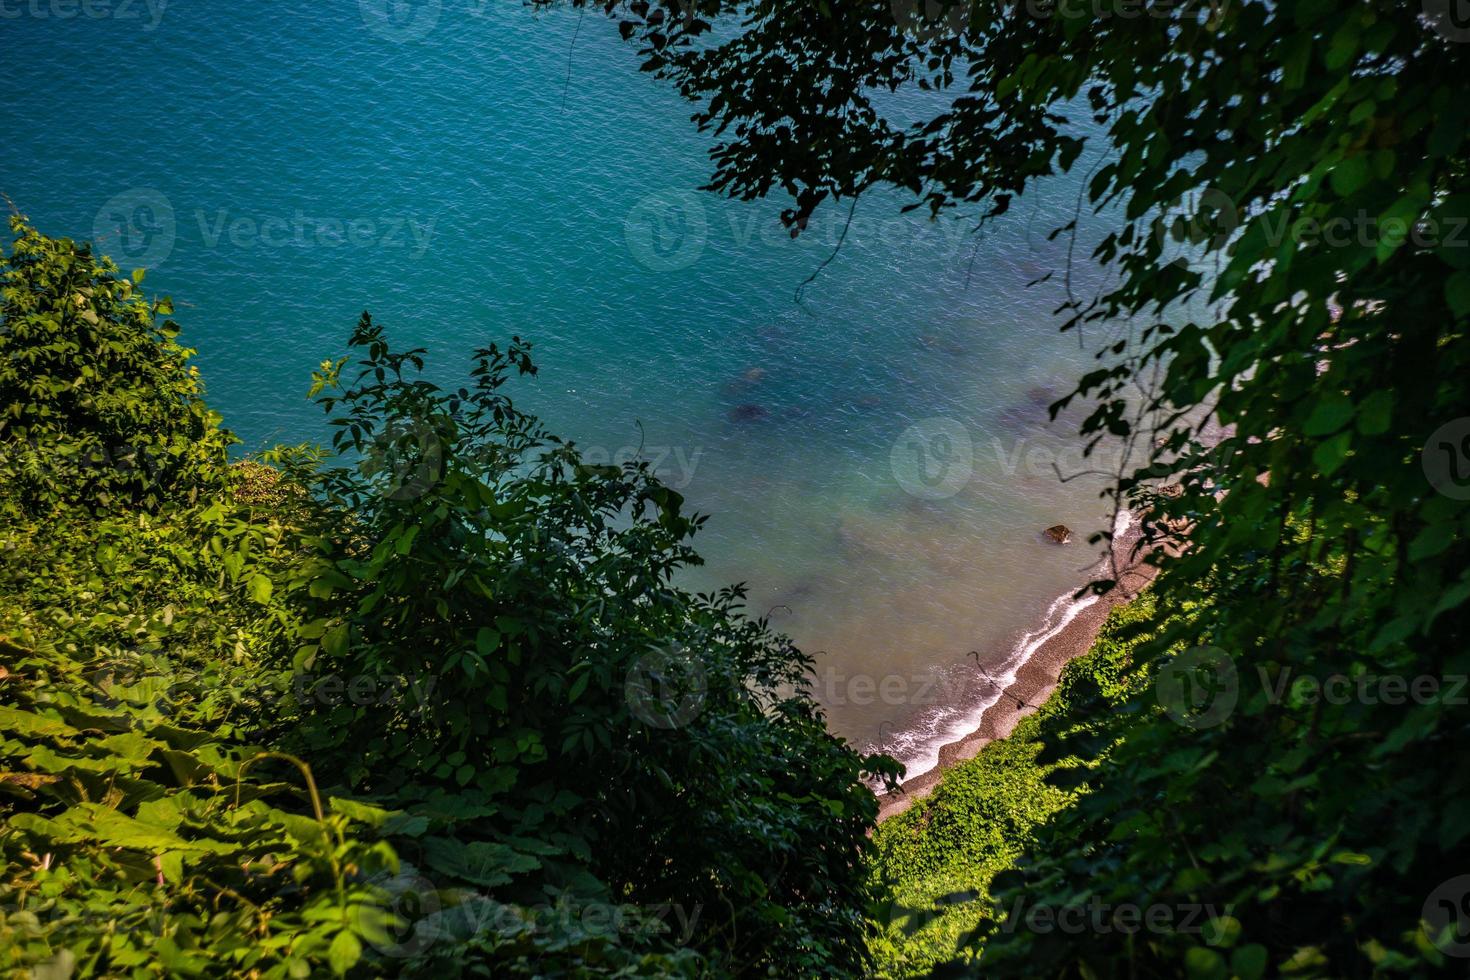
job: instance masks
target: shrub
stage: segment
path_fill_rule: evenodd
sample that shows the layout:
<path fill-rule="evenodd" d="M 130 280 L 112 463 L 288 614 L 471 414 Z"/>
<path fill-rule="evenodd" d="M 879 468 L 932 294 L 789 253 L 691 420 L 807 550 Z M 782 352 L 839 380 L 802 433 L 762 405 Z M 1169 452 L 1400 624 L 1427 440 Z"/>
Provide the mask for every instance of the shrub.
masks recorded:
<path fill-rule="evenodd" d="M 828 734 L 804 683 L 810 660 L 741 608 L 740 588 L 694 596 L 675 585 L 677 570 L 698 560 L 688 541 L 701 524 L 642 462 L 595 468 L 513 406 L 503 390 L 514 374 L 534 374 L 525 344 L 478 352 L 472 387 L 444 392 L 419 377 L 423 352 L 395 353 L 367 315 L 352 338 L 361 371 L 343 383 L 344 360 L 325 365 L 315 389 L 338 431 L 332 450 L 295 446 L 226 467 L 228 436 L 205 405 L 172 324 L 153 325 L 167 301 L 149 304 L 85 247 L 45 238 L 17 221 L 15 251 L 2 262 L 6 461 L 0 506 L 11 518 L 0 532 L 0 801 L 0 970 L 95 974 L 297 977 L 313 975 L 582 976 L 826 975 L 861 972 L 867 961 L 865 907 L 875 892 L 863 866 L 877 804 L 862 780 L 895 772 L 891 759 L 860 757 Z M 148 466 L 96 466 L 118 444 L 136 448 Z"/>
<path fill-rule="evenodd" d="M 674 582 L 679 569 L 698 560 L 688 543 L 702 522 L 638 460 L 621 467 L 591 466 L 512 404 L 504 389 L 513 376 L 535 373 L 525 344 L 476 352 L 472 387 L 445 392 L 422 378 L 423 351 L 392 352 L 381 327 L 365 314 L 351 343 L 364 354 L 350 380 L 342 377 L 345 360 L 323 366 L 315 390 L 337 429 L 337 457 L 315 473 L 317 494 L 351 521 L 332 520 L 313 538 L 316 553 L 295 577 L 304 620 L 292 665 L 305 674 L 359 679 L 364 689 L 408 692 L 385 703 L 311 697 L 302 750 L 342 772 L 350 789 L 424 815 L 428 824 L 417 850 L 426 866 L 446 879 L 491 884 L 523 897 L 550 882 L 568 888 L 587 872 L 636 904 L 699 910 L 695 943 L 731 971 L 855 972 L 865 960 L 863 909 L 870 896 L 862 864 L 877 803 L 861 781 L 870 773 L 893 772 L 891 762 L 861 758 L 830 736 L 806 688 L 811 661 L 761 622 L 742 616 L 740 588 L 693 596 Z"/>
<path fill-rule="evenodd" d="M 172 497 L 196 494 L 221 479 L 230 437 L 204 403 L 196 369 L 186 364 L 193 351 L 180 347 L 168 300 L 148 301 L 141 292 L 142 270 L 127 280 L 108 259 L 95 259 L 89 246 L 42 236 L 17 217 L 10 222 L 17 239 L 0 275 L 0 437 L 0 476 L 9 486 L 10 511 L 46 512 L 64 508 L 104 509 L 157 508 Z"/>

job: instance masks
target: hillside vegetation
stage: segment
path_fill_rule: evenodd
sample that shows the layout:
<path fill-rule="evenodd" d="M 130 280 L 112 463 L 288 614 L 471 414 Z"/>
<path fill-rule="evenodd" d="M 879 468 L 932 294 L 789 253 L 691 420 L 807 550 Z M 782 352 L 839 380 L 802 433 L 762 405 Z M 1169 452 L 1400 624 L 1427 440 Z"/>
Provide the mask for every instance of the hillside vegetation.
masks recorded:
<path fill-rule="evenodd" d="M 324 363 L 312 389 L 334 431 L 331 447 L 282 447 L 255 461 L 230 462 L 231 436 L 208 406 L 167 304 L 82 244 L 45 237 L 16 218 L 13 244 L 0 264 L 0 745 L 0 970 L 18 976 L 556 976 L 855 975 L 867 969 L 867 911 L 875 890 L 864 866 L 877 804 L 862 780 L 894 774 L 891 760 L 860 757 L 828 734 L 803 684 L 810 662 L 763 622 L 743 616 L 739 589 L 693 596 L 671 583 L 701 522 L 640 463 L 596 468 L 513 406 L 508 390 L 535 371 L 524 342 L 478 350 L 466 386 L 444 391 L 422 378 L 424 351 L 394 351 L 383 328 L 365 314 L 350 338 L 351 356 Z"/>
<path fill-rule="evenodd" d="M 1051 747 L 1098 728 L 1087 718 L 1113 709 L 1143 682 L 1133 668 L 1134 647 L 1155 635 L 1163 617 L 1151 592 L 1113 610 L 1090 652 L 1065 666 L 1055 691 L 1035 712 L 1022 717 L 1009 737 L 986 746 L 976 757 L 951 767 L 931 794 L 882 824 L 875 835 L 877 850 L 872 866 L 888 897 L 877 918 L 883 929 L 875 943 L 877 975 L 885 977 L 927 976 L 936 965 L 973 960 L 972 938 L 986 931 L 1015 925 L 1026 906 L 1003 908 L 990 893 L 992 880 L 1038 849 L 1041 827 L 1076 800 L 1081 790 L 1074 781 L 1058 786 L 1051 777 L 1064 769 Z M 1067 763 L 1091 769 L 1097 765 L 1100 753 L 1083 758 L 1067 755 Z"/>

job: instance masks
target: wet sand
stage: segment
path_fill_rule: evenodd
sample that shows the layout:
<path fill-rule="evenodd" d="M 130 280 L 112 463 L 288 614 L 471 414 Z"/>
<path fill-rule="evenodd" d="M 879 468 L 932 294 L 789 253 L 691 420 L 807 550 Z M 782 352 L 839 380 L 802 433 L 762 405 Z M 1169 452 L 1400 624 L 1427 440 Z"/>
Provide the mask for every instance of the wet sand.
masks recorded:
<path fill-rule="evenodd" d="M 1112 608 L 1131 600 L 1150 583 L 1157 569 L 1140 561 L 1133 554 L 1140 532 L 1137 521 L 1132 521 L 1127 531 L 1113 542 L 1114 567 L 1119 568 L 1119 586 L 1079 612 L 1075 618 L 1044 644 L 1018 669 L 1015 678 L 994 705 L 985 710 L 976 730 L 941 747 L 937 766 L 903 783 L 896 793 L 879 795 L 879 822 L 900 813 L 933 791 L 948 768 L 961 761 L 972 759 L 990 742 L 1007 737 L 1022 717 L 1033 712 L 1053 693 L 1066 663 L 1089 652 Z"/>

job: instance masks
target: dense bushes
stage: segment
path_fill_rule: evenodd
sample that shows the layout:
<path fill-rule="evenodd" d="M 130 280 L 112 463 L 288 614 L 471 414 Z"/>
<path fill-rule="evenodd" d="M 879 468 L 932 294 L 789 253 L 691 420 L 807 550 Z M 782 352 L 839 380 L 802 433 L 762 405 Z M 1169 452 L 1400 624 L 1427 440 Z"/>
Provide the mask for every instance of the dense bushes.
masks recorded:
<path fill-rule="evenodd" d="M 861 972 L 866 957 L 864 912 L 875 890 L 863 867 L 876 804 L 861 780 L 893 764 L 857 756 L 828 734 L 801 680 L 809 663 L 782 638 L 740 613 L 740 591 L 691 596 L 671 582 L 700 523 L 641 463 L 593 468 L 510 403 L 504 387 L 533 370 L 525 344 L 478 352 L 471 386 L 444 392 L 421 379 L 422 351 L 396 353 L 366 315 L 351 341 L 361 359 L 324 364 L 315 389 L 338 433 L 331 451 L 300 446 L 227 468 L 227 435 L 207 408 L 163 310 L 82 246 L 44 238 L 17 220 L 15 252 L 4 260 L 3 530 L 0 575 L 0 801 L 0 967 L 50 973 L 306 976 L 320 973 L 486 975 L 810 975 Z"/>
<path fill-rule="evenodd" d="M 0 278 L 0 320 L 4 326 L 4 358 L 0 360 L 0 443 L 6 454 L 7 506 L 13 514 L 18 504 L 35 513 L 63 508 L 158 507 L 218 483 L 230 438 L 200 398 L 197 372 L 186 364 L 190 352 L 176 344 L 177 324 L 165 318 L 173 312 L 167 300 L 147 302 L 141 293 L 142 269 L 125 279 L 107 262 L 98 263 L 87 248 L 48 238 L 21 224 L 13 223 L 17 236 Z"/>
<path fill-rule="evenodd" d="M 318 395 L 338 426 L 337 447 L 361 465 L 321 469 L 314 482 L 329 512 L 295 581 L 304 614 L 294 666 L 311 674 L 366 679 L 374 689 L 408 686 L 441 693 L 410 703 L 351 705 L 309 696 L 312 740 L 301 749 L 348 775 L 354 790 L 429 815 L 423 858 L 432 870 L 459 877 L 484 854 L 497 855 L 496 880 L 510 867 L 532 888 L 573 885 L 588 870 L 637 904 L 697 906 L 699 944 L 728 947 L 739 969 L 856 970 L 862 963 L 863 835 L 876 810 L 856 757 L 827 735 L 810 699 L 781 693 L 803 687 L 810 661 L 759 623 L 738 616 L 739 591 L 693 597 L 671 582 L 678 567 L 696 559 L 685 543 L 700 521 L 682 514 L 680 497 L 654 480 L 645 463 L 593 468 L 513 406 L 502 390 L 512 374 L 532 370 L 523 344 L 477 352 L 471 388 L 444 392 L 416 376 L 422 351 L 391 352 L 380 328 L 365 316 L 351 344 L 366 354 L 349 380 L 335 363 L 318 375 Z"/>

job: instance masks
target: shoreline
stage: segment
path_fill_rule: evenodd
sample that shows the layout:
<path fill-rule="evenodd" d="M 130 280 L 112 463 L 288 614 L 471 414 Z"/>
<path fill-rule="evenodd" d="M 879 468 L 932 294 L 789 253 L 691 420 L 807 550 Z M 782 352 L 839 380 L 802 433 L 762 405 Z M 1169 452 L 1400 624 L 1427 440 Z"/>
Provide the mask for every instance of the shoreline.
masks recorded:
<path fill-rule="evenodd" d="M 878 823 L 903 812 L 933 791 L 947 770 L 955 764 L 975 757 L 987 744 L 1010 735 L 1021 718 L 1037 710 L 1055 690 L 1066 664 L 1090 651 L 1112 608 L 1130 601 L 1151 582 L 1158 569 L 1139 560 L 1127 561 L 1142 533 L 1135 519 L 1111 542 L 1111 556 L 1122 569 L 1116 589 L 1084 607 L 1042 643 L 1015 670 L 1014 678 L 1001 692 L 996 701 L 982 712 L 975 729 L 939 747 L 938 762 L 925 772 L 904 781 L 895 793 L 879 794 Z"/>

